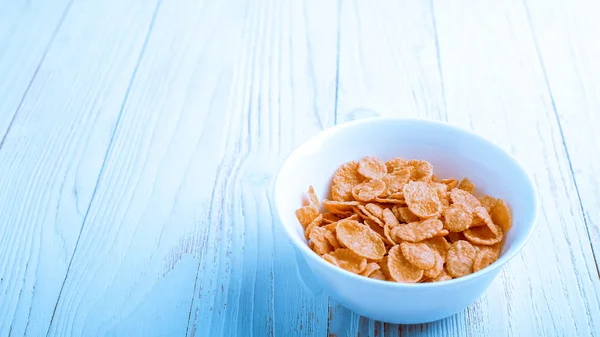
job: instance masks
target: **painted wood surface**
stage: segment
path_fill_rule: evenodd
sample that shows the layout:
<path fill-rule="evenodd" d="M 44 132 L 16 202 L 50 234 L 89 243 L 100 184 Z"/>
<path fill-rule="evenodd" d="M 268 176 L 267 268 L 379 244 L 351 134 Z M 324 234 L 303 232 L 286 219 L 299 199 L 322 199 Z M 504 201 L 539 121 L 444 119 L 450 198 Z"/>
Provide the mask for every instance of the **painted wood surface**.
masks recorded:
<path fill-rule="evenodd" d="M 599 3 L 590 0 L 462 1 L 251 1 L 134 0 L 0 1 L 0 203 L 0 336 L 291 336 L 589 336 L 600 332 L 600 128 L 600 46 L 597 42 Z M 385 324 L 356 315 L 323 294 L 315 296 L 299 281 L 293 252 L 273 214 L 270 185 L 279 164 L 293 148 L 322 129 L 351 120 L 379 116 L 407 116 L 447 121 L 482 133 L 512 153 L 532 171 L 540 194 L 541 210 L 537 231 L 523 252 L 509 264 L 480 300 L 456 316 L 428 324 L 407 326 Z"/>

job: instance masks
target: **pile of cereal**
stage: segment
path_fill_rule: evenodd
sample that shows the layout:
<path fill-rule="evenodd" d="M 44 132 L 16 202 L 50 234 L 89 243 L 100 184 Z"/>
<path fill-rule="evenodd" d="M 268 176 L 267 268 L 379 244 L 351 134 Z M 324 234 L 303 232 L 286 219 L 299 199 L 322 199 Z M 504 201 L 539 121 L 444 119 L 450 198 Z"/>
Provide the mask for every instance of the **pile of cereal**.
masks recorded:
<path fill-rule="evenodd" d="M 488 266 L 499 258 L 504 236 L 511 226 L 511 215 L 508 207 L 503 200 L 488 196 L 474 197 L 475 186 L 466 178 L 459 183 L 456 179 L 438 179 L 433 173 L 433 167 L 428 161 L 396 158 L 386 162 L 374 157 L 368 156 L 359 161 L 350 161 L 338 168 L 333 177 L 329 197 L 320 204 L 312 186 L 308 189 L 308 201 L 296 211 L 296 216 L 305 229 L 305 235 L 312 250 L 334 265 L 356 274 L 376 279 L 408 283 L 444 281 L 470 274 Z"/>

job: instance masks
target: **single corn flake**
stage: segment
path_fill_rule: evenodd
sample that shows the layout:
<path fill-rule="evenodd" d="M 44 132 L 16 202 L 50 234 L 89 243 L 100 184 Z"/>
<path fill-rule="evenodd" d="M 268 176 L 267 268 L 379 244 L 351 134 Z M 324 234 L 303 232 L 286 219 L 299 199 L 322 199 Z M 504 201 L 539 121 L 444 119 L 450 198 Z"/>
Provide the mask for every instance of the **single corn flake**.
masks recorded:
<path fill-rule="evenodd" d="M 485 247 L 479 250 L 476 255 L 473 265 L 473 272 L 476 272 L 490 265 L 498 259 L 499 255 L 494 249 Z"/>
<path fill-rule="evenodd" d="M 503 237 L 503 231 L 499 226 L 495 225 L 496 233 L 495 235 L 488 226 L 483 226 L 471 228 L 463 232 L 466 239 L 475 244 L 484 245 L 490 246 L 498 243 L 502 241 Z"/>
<path fill-rule="evenodd" d="M 455 179 L 443 179 L 439 181 L 447 186 L 447 190 L 451 190 L 458 186 L 458 181 Z"/>
<path fill-rule="evenodd" d="M 391 196 L 399 192 L 401 192 L 405 184 L 409 181 L 410 177 L 410 171 L 405 168 L 393 171 L 394 172 L 386 174 L 380 179 L 386 184 L 386 188 L 382 196 Z"/>
<path fill-rule="evenodd" d="M 468 241 L 460 240 L 452 244 L 446 255 L 446 268 L 449 274 L 454 277 L 459 277 L 464 276 L 473 272 L 473 264 L 476 254 L 476 250 Z"/>
<path fill-rule="evenodd" d="M 404 256 L 401 250 L 400 245 L 396 245 L 390 249 L 387 262 L 389 272 L 392 279 L 398 282 L 411 283 L 416 283 L 422 278 L 423 274 L 423 270 L 417 267 L 408 261 Z"/>
<path fill-rule="evenodd" d="M 324 236 L 330 244 L 334 249 L 342 248 L 342 247 L 338 241 L 336 236 L 334 232 L 327 230 L 324 234 Z"/>
<path fill-rule="evenodd" d="M 318 215 L 306 228 L 305 233 L 305 238 L 308 239 L 309 239 L 310 232 L 311 232 L 313 228 L 320 226 L 322 223 L 323 217 L 322 215 Z"/>
<path fill-rule="evenodd" d="M 391 173 L 404 167 L 406 163 L 406 160 L 402 158 L 397 157 L 386 162 L 387 172 Z"/>
<path fill-rule="evenodd" d="M 450 191 L 450 198 L 452 203 L 461 205 L 467 210 L 471 211 L 477 207 L 482 206 L 478 199 L 471 194 L 461 189 L 455 188 Z"/>
<path fill-rule="evenodd" d="M 408 160 L 406 163 L 405 168 L 408 168 L 410 172 L 410 179 L 416 181 L 430 181 L 433 174 L 433 168 L 432 164 L 426 161 L 422 160 Z"/>
<path fill-rule="evenodd" d="M 444 219 L 444 228 L 451 232 L 461 232 L 467 229 L 471 226 L 473 218 L 472 212 L 466 209 L 460 204 L 456 205 L 445 208 L 442 214 Z"/>
<path fill-rule="evenodd" d="M 306 228 L 314 219 L 318 217 L 319 213 L 319 209 L 313 205 L 309 205 L 301 207 L 295 211 L 295 214 L 297 218 L 303 227 Z"/>
<path fill-rule="evenodd" d="M 373 221 L 379 225 L 381 227 L 385 226 L 381 219 L 371 213 L 366 207 L 362 205 L 358 205 L 355 210 L 356 213 L 364 219 Z"/>
<path fill-rule="evenodd" d="M 435 263 L 435 257 L 434 252 L 427 244 L 423 243 L 418 243 L 402 242 L 400 246 L 402 253 L 407 260 L 412 264 L 420 269 L 429 269 L 433 267 Z"/>
<path fill-rule="evenodd" d="M 512 221 L 510 211 L 506 203 L 502 199 L 498 199 L 492 210 L 490 214 L 492 219 L 494 223 L 500 226 L 504 232 L 509 231 L 512 226 Z"/>
<path fill-rule="evenodd" d="M 430 278 L 434 278 L 438 276 L 443 271 L 444 267 L 445 260 L 443 256 L 437 251 L 433 250 L 435 261 L 434 265 L 431 268 L 424 270 L 424 277 Z"/>
<path fill-rule="evenodd" d="M 336 228 L 336 234 L 339 243 L 360 255 L 367 258 L 376 260 L 382 258 L 386 252 L 384 243 L 380 236 L 368 226 L 353 220 L 340 220 Z"/>
<path fill-rule="evenodd" d="M 365 219 L 367 220 L 364 220 L 364 224 L 368 225 L 375 233 L 377 233 L 384 243 L 384 244 L 391 245 L 392 243 L 386 238 L 384 228 L 383 228 L 373 221 L 369 219 Z"/>
<path fill-rule="evenodd" d="M 436 277 L 431 279 L 430 282 L 440 282 L 444 281 L 451 280 L 453 277 L 450 275 L 444 270 Z"/>
<path fill-rule="evenodd" d="M 403 191 L 408 207 L 412 213 L 422 218 L 430 218 L 438 216 L 442 211 L 442 205 L 435 189 L 431 187 L 428 183 L 416 181 L 418 182 L 409 182 L 404 186 Z"/>
<path fill-rule="evenodd" d="M 450 202 L 447 189 L 447 185 L 440 183 L 432 183 L 431 185 L 436 191 L 439 199 L 443 206 L 446 207 L 450 205 Z"/>
<path fill-rule="evenodd" d="M 370 156 L 365 156 L 358 164 L 358 172 L 366 178 L 371 179 L 378 179 L 382 178 L 387 171 L 386 164 L 378 158 Z"/>
<path fill-rule="evenodd" d="M 475 218 L 479 219 L 478 223 L 479 222 L 488 227 L 492 233 L 496 236 L 498 235 L 498 231 L 490 216 L 484 207 L 478 207 L 474 209 L 473 214 Z"/>
<path fill-rule="evenodd" d="M 442 222 L 437 219 L 430 219 L 419 222 L 412 222 L 405 225 L 398 226 L 392 229 L 391 235 L 397 243 L 402 240 L 412 242 L 417 242 L 434 237 L 442 228 Z"/>
<path fill-rule="evenodd" d="M 352 212 L 352 207 L 356 206 L 360 204 L 360 202 L 356 201 L 337 201 L 325 199 L 324 201 L 323 199 L 323 205 L 326 210 L 331 213 L 336 215 L 340 214 L 344 214 L 350 212 Z"/>
<path fill-rule="evenodd" d="M 390 273 L 388 267 L 388 261 L 389 257 L 386 255 L 378 262 L 377 262 L 380 267 L 380 271 L 384 274 L 386 280 L 387 279 L 391 279 Z"/>
<path fill-rule="evenodd" d="M 369 276 L 374 272 L 377 270 L 381 269 L 380 268 L 379 264 L 375 262 L 371 262 L 367 263 L 366 267 L 361 273 L 361 275 L 369 277 L 367 276 Z"/>
<path fill-rule="evenodd" d="M 331 194 L 331 198 L 336 201 L 352 201 L 352 192 L 353 188 L 364 180 L 358 171 L 358 162 L 354 161 L 344 163 L 334 174 L 332 179 Z"/>
<path fill-rule="evenodd" d="M 381 280 L 386 280 L 386 278 L 384 274 L 381 270 L 376 270 L 368 276 L 369 278 Z"/>
<path fill-rule="evenodd" d="M 365 205 L 365 209 L 369 212 L 374 216 L 381 220 L 383 220 L 383 208 L 380 206 L 376 204 L 372 203 L 369 203 Z"/>
<path fill-rule="evenodd" d="M 323 227 L 316 227 L 311 230 L 309 238 L 314 245 L 314 250 L 320 255 L 326 254 L 332 252 L 333 248 L 329 242 L 325 237 L 327 230 Z"/>
<path fill-rule="evenodd" d="M 447 230 L 445 229 L 440 230 L 438 233 L 437 232 L 435 236 L 438 237 L 443 237 L 449 234 L 450 232 Z"/>
<path fill-rule="evenodd" d="M 464 178 L 460 183 L 458 186 L 458 188 L 467 192 L 471 194 L 473 193 L 475 189 L 475 185 L 467 178 Z"/>
<path fill-rule="evenodd" d="M 397 217 L 402 220 L 406 223 L 420 221 L 420 218 L 411 212 L 408 207 L 404 207 L 398 206 L 397 209 Z M 394 209 L 391 210 L 394 211 Z"/>
<path fill-rule="evenodd" d="M 436 251 L 445 259 L 446 254 L 450 247 L 451 246 L 444 237 L 435 237 L 422 241 L 425 243 L 429 246 L 434 250 Z"/>
<path fill-rule="evenodd" d="M 386 188 L 386 184 L 382 180 L 376 179 L 371 179 L 371 180 L 363 182 L 353 187 L 352 193 L 353 197 L 358 200 L 367 202 L 372 200 L 376 198 L 383 193 Z"/>
<path fill-rule="evenodd" d="M 492 213 L 491 212 L 497 201 L 496 199 L 490 196 L 486 195 L 479 197 L 478 199 L 483 207 L 485 208 L 488 213 Z"/>
<path fill-rule="evenodd" d="M 391 229 L 399 225 L 399 221 L 398 220 L 391 210 L 387 208 L 383 209 L 383 219 L 385 224 L 384 227 L 384 236 L 390 244 L 395 245 L 396 243 L 391 236 Z"/>
<path fill-rule="evenodd" d="M 339 248 L 329 254 L 334 257 L 337 261 L 338 265 L 342 268 L 353 273 L 359 274 L 364 271 L 367 265 L 367 261 L 366 258 L 359 255 L 349 249 L 343 248 Z"/>
<path fill-rule="evenodd" d="M 308 195 L 310 204 L 314 205 L 318 207 L 319 203 L 318 197 L 317 197 L 313 187 L 314 186 L 310 185 L 308 191 Z"/>
<path fill-rule="evenodd" d="M 338 267 L 340 267 L 340 266 L 336 258 L 329 254 L 323 254 L 321 257 L 332 264 Z"/>

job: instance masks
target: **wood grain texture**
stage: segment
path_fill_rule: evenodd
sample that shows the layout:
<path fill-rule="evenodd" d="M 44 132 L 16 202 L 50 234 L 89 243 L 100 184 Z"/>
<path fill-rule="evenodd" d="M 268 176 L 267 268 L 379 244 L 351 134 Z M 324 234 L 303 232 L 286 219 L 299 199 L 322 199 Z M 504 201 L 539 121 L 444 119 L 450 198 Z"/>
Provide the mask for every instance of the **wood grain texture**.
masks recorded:
<path fill-rule="evenodd" d="M 327 297 L 312 297 L 298 280 L 292 252 L 281 230 L 275 227 L 269 200 L 270 181 L 279 163 L 294 145 L 332 122 L 334 95 L 335 66 L 335 29 L 328 35 L 312 38 L 324 26 L 307 22 L 306 17 L 285 20 L 294 10 L 330 20 L 315 3 L 293 5 L 289 2 L 265 1 L 248 7 L 229 2 L 163 1 L 158 9 L 144 56 L 141 60 L 87 218 L 49 331 L 49 335 L 194 335 L 198 336 L 292 334 L 321 335 L 327 331 Z M 170 53 L 163 53 L 164 46 L 169 46 Z"/>
<path fill-rule="evenodd" d="M 564 145 L 568 150 L 569 169 L 575 180 L 575 189 L 579 203 L 579 210 L 583 215 L 589 238 L 595 257 L 596 268 L 600 270 L 600 193 L 600 63 L 600 45 L 594 32 L 600 31 L 600 21 L 591 13 L 597 13 L 600 9 L 599 3 L 592 1 L 575 1 L 567 3 L 560 1 L 539 1 L 531 0 L 524 3 L 544 73 L 546 84 L 551 94 L 552 105 Z"/>
<path fill-rule="evenodd" d="M 7 134 L 0 148 L 0 336 L 371 336 L 596 336 L 600 330 L 600 210 L 600 135 L 600 79 L 597 4 L 589 0 L 540 0 L 475 2 L 463 0 L 419 2 L 341 0 L 324 2 L 315 0 L 203 1 L 184 0 L 124 1 L 0 1 L 0 134 Z M 428 325 L 387 325 L 355 314 L 323 294 L 314 295 L 299 279 L 293 250 L 274 216 L 270 183 L 281 161 L 298 144 L 323 129 L 346 121 L 375 116 L 405 116 L 447 121 L 476 131 L 513 153 L 533 174 L 541 200 L 538 228 L 522 254 L 511 261 L 483 297 L 463 312 Z"/>
<path fill-rule="evenodd" d="M 16 1 L 8 0 L 1 0 L 0 5 L 0 98 L 0 134 L 3 139 L 23 101 L 26 94 L 29 90 L 44 58 L 55 37 L 56 33 L 69 9 L 70 4 L 68 0 L 50 1 L 39 0 L 29 1 L 20 0 Z"/>
<path fill-rule="evenodd" d="M 121 10 L 113 11 L 107 4 L 88 2 L 72 6 L 39 68 L 26 97 L 16 113 L 16 118 L 6 137 L 0 156 L 0 224 L 0 335 L 45 335 L 79 235 L 103 162 L 127 87 L 143 43 L 152 8 L 141 2 L 115 7 Z M 103 23 L 110 17 L 123 22 L 122 27 L 104 27 Z M 137 20 L 127 19 L 127 8 L 139 12 Z"/>
<path fill-rule="evenodd" d="M 440 45 L 441 67 L 443 73 L 449 121 L 480 132 L 510 151 L 531 171 L 538 190 L 541 206 L 537 230 L 522 253 L 507 265 L 495 285 L 477 305 L 468 309 L 466 314 L 480 318 L 469 320 L 468 328 L 477 335 L 489 332 L 501 335 L 546 336 L 589 335 L 599 331 L 600 317 L 599 297 L 600 283 L 593 262 L 593 257 L 566 152 L 556 120 L 549 89 L 545 84 L 544 73 L 529 24 L 526 10 L 522 2 L 511 1 L 475 4 L 467 1 L 435 2 L 435 8 Z"/>

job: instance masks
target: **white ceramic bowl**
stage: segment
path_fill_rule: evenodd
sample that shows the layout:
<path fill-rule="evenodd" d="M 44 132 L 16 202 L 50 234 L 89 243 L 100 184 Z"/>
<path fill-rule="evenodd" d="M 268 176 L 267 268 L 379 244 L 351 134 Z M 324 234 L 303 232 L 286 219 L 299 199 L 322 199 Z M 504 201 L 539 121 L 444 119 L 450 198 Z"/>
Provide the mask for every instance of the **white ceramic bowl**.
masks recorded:
<path fill-rule="evenodd" d="M 393 118 L 375 118 L 351 122 L 333 127 L 318 134 L 294 150 L 281 166 L 274 183 L 274 204 L 282 225 L 296 251 L 300 274 L 309 287 L 319 287 L 337 301 L 351 310 L 368 318 L 391 323 L 412 324 L 434 321 L 454 314 L 466 308 L 481 296 L 501 270 L 503 266 L 521 250 L 533 232 L 537 214 L 537 196 L 530 177 L 511 155 L 489 141 L 477 135 L 446 123 L 421 120 Z M 506 236 L 504 247 L 500 258 L 493 264 L 477 272 L 458 279 L 436 283 L 406 284 L 372 279 L 356 275 L 334 266 L 310 250 L 304 237 L 302 228 L 295 216 L 295 210 L 300 207 L 309 185 L 313 185 L 320 200 L 326 197 L 332 175 L 342 163 L 352 160 L 359 160 L 368 154 L 386 160 L 396 157 L 427 160 L 434 165 L 434 173 L 441 179 L 447 177 L 461 178 L 467 176 L 481 193 L 504 199 L 512 210 L 513 226 Z"/>

